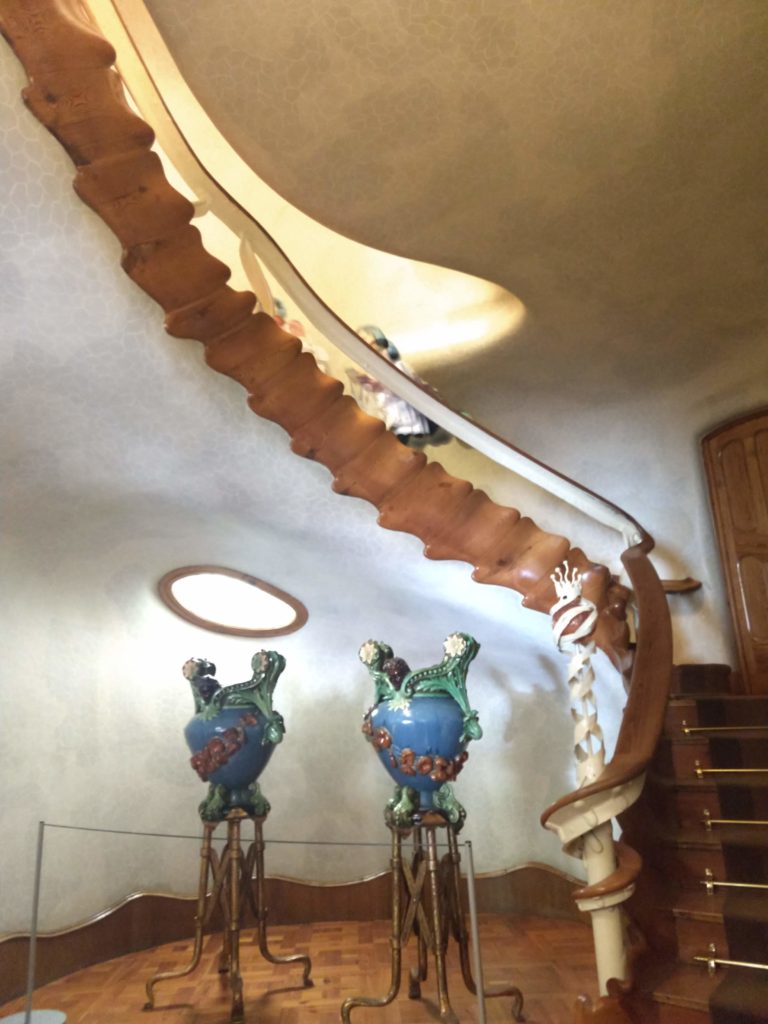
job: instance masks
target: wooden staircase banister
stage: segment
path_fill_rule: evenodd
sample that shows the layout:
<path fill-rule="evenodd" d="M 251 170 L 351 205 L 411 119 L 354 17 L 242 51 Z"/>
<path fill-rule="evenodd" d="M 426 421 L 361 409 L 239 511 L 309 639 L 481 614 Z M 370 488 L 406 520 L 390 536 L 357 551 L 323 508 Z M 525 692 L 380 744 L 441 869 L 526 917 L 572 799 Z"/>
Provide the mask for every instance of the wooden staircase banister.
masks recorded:
<path fill-rule="evenodd" d="M 671 620 L 664 588 L 648 555 L 653 546 L 653 539 L 647 535 L 642 542 L 623 553 L 621 557 L 633 587 L 638 621 L 638 633 L 628 699 L 615 749 L 616 756 L 633 758 L 643 772 L 653 754 L 662 731 L 672 677 L 673 659 L 673 640 Z"/>

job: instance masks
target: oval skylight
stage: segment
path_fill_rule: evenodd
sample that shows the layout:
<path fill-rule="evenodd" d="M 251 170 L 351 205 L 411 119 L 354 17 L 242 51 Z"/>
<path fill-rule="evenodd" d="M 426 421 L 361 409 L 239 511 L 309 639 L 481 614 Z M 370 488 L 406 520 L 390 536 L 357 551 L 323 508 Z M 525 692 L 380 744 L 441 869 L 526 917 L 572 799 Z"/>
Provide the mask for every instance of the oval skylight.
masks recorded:
<path fill-rule="evenodd" d="M 281 589 L 240 571 L 214 566 L 189 566 L 173 570 L 165 575 L 158 584 L 159 596 L 171 610 L 188 621 L 211 631 L 246 637 L 260 637 L 284 635 L 297 630 L 307 622 L 308 612 L 301 602 Z"/>

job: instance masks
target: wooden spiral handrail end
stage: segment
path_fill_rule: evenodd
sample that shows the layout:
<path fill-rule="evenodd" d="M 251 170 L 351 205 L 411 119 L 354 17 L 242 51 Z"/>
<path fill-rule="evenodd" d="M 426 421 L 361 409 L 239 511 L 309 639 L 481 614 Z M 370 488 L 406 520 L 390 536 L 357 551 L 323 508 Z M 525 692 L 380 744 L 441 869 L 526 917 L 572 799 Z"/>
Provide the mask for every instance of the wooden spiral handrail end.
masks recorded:
<path fill-rule="evenodd" d="M 572 896 L 577 903 L 590 900 L 608 897 L 625 890 L 632 886 L 640 874 L 643 862 L 639 853 L 623 841 L 617 841 L 614 846 L 617 859 L 617 868 L 613 873 L 600 881 L 591 885 L 580 887 L 573 891 Z"/>

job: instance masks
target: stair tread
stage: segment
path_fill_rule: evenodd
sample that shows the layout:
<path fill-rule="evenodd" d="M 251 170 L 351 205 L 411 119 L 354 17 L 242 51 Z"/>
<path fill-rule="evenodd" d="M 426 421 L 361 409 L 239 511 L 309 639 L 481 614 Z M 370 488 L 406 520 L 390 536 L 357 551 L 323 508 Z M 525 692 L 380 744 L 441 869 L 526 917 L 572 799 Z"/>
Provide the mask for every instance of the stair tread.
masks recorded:
<path fill-rule="evenodd" d="M 721 921 L 726 917 L 743 921 L 768 921 L 768 893 L 730 892 L 718 890 L 711 894 L 707 893 L 702 885 L 701 890 L 683 890 L 675 897 L 672 910 L 675 917 L 686 917 L 706 921 Z"/>
<path fill-rule="evenodd" d="M 708 1008 L 710 995 L 718 985 L 721 979 L 709 975 L 705 967 L 693 964 L 668 961 L 664 963 L 659 962 L 644 970 L 640 980 L 640 988 L 651 996 L 657 1002 L 704 1010 Z"/>
<path fill-rule="evenodd" d="M 768 697 L 764 694 L 751 693 L 747 694 L 719 692 L 701 691 L 702 692 L 671 693 L 669 698 L 670 703 L 681 704 L 693 704 L 704 701 L 715 702 L 732 702 L 744 704 L 752 703 L 759 705 L 768 703 Z"/>
<path fill-rule="evenodd" d="M 729 729 L 727 733 L 712 732 L 701 732 L 690 734 L 686 733 L 681 730 L 667 731 L 662 737 L 662 741 L 679 748 L 696 747 L 709 748 L 710 743 L 721 743 L 725 741 L 736 741 L 750 748 L 758 747 L 762 745 L 766 747 L 766 765 L 768 769 L 768 733 L 761 733 L 746 725 L 742 725 Z"/>
<path fill-rule="evenodd" d="M 757 826 L 724 826 L 709 830 L 703 827 L 699 828 L 684 828 L 663 834 L 662 838 L 665 843 L 680 846 L 698 847 L 707 848 L 718 847 L 724 844 L 738 846 L 768 846 L 768 831 L 765 827 Z"/>
<path fill-rule="evenodd" d="M 719 983 L 712 995 L 711 1004 L 715 1020 L 724 1018 L 717 1016 L 718 1009 L 726 1013 L 725 1019 L 737 1020 L 742 1024 L 750 1022 L 757 1024 L 765 1024 L 768 1012 L 768 972 L 739 969 L 729 969 L 716 976 Z"/>
<path fill-rule="evenodd" d="M 688 917 L 703 920 L 718 921 L 723 919 L 723 907 L 725 900 L 725 895 L 721 890 L 708 895 L 702 885 L 701 890 L 681 890 L 674 898 L 672 908 L 673 915 L 677 917 Z"/>
<path fill-rule="evenodd" d="M 648 776 L 655 784 L 670 789 L 680 789 L 698 791 L 714 790 L 715 788 L 732 787 L 748 787 L 754 789 L 768 789 L 768 774 L 758 775 L 742 772 L 719 776 L 707 776 L 701 779 L 694 776 L 682 778 L 678 778 L 650 770 Z"/>

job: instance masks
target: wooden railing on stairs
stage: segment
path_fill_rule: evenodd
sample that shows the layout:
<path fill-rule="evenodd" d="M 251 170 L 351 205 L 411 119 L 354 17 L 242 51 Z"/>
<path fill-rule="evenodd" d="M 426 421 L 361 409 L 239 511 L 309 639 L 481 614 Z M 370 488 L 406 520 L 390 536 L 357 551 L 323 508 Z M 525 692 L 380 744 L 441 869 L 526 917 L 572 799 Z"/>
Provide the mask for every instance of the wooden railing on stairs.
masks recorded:
<path fill-rule="evenodd" d="M 253 313 L 254 296 L 228 287 L 229 269 L 204 250 L 198 230 L 190 224 L 194 207 L 168 184 L 152 146 L 153 130 L 127 107 L 112 47 L 92 25 L 80 0 L 2 0 L 0 26 L 30 77 L 23 96 L 30 109 L 64 146 L 76 165 L 75 190 L 105 221 L 123 244 L 123 268 L 163 308 L 169 333 L 203 342 L 209 366 L 238 380 L 248 391 L 248 405 L 258 414 L 278 422 L 290 435 L 294 452 L 325 464 L 334 476 L 334 490 L 369 500 L 379 509 L 381 526 L 415 534 L 423 540 L 427 557 L 465 560 L 474 566 L 474 579 L 518 590 L 527 607 L 549 612 L 555 597 L 551 574 L 565 560 L 584 575 L 584 593 L 600 612 L 593 637 L 619 667 L 627 666 L 630 649 L 626 620 L 627 588 L 562 536 L 547 533 L 515 509 L 501 507 L 471 485 L 399 443 L 380 422 L 364 414 L 336 380 L 322 373 L 310 356 L 265 313 Z M 642 784 L 643 771 L 660 732 L 671 670 L 671 631 L 663 590 L 647 555 L 653 541 L 625 514 L 603 501 L 607 513 L 626 525 L 636 543 L 621 556 L 634 588 L 640 624 L 627 706 L 614 757 L 599 780 L 562 798 L 544 815 L 546 826 L 558 831 L 566 844 L 577 838 L 579 823 L 622 810 Z M 529 457 L 489 434 L 495 448 L 506 447 L 519 463 Z M 358 340 L 360 364 L 380 358 Z M 425 409 L 434 420 L 437 399 L 424 391 Z M 625 875 L 600 882 L 602 889 L 627 882 Z M 413 383 L 403 376 L 403 393 L 411 400 Z M 380 378 L 398 372 L 382 361 Z M 469 423 L 467 435 L 475 437 L 483 428 Z M 447 427 L 457 433 L 454 413 Z M 570 483 L 544 466 L 547 474 Z"/>

